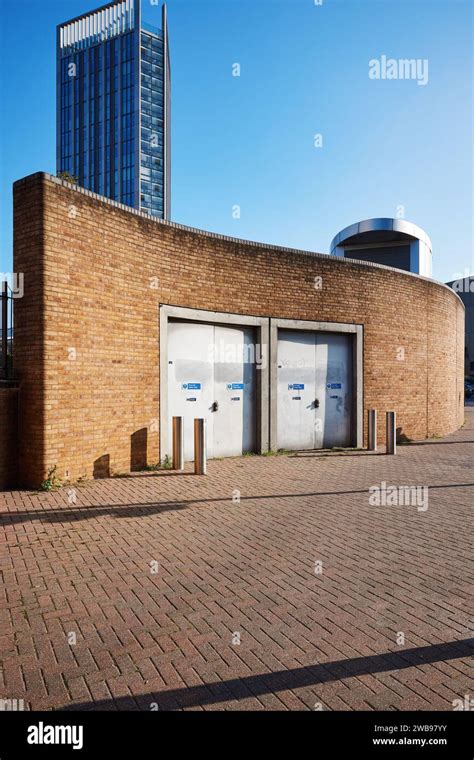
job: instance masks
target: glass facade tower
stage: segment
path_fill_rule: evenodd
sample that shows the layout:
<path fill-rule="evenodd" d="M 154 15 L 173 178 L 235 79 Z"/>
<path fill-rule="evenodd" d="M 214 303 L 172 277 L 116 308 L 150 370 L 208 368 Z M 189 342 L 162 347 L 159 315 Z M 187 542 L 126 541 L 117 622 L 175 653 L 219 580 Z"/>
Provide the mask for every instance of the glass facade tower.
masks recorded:
<path fill-rule="evenodd" d="M 170 72 L 166 4 L 161 7 L 161 30 L 141 21 L 140 0 L 119 0 L 59 25 L 57 29 L 57 171 L 75 177 L 80 185 L 87 189 L 161 218 L 170 219 Z"/>

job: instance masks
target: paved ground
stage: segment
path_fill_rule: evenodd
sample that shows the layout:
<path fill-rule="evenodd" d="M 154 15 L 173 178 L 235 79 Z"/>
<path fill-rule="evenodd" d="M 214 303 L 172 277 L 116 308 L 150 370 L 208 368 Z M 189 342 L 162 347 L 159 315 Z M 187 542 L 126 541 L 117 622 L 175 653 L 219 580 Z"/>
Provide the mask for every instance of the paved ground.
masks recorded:
<path fill-rule="evenodd" d="M 46 494 L 23 492 L 0 495 L 2 549 L 0 698 L 23 698 L 31 709 L 74 707 L 84 709 L 340 709 L 362 710 L 453 709 L 453 700 L 474 697 L 473 664 L 474 645 L 472 519 L 474 484 L 474 408 L 469 408 L 465 428 L 447 439 L 401 447 L 396 457 L 362 453 L 244 458 L 210 462 L 208 477 L 166 472 L 95 482 Z M 368 488 L 386 481 L 388 485 L 429 486 L 428 505 L 371 506 Z"/>

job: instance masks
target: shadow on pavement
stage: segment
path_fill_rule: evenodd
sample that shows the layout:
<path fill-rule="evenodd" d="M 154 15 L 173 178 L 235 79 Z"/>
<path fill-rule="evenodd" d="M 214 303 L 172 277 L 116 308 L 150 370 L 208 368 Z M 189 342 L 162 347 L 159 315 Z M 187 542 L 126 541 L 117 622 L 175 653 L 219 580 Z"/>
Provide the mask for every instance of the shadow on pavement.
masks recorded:
<path fill-rule="evenodd" d="M 147 516 L 168 511 L 181 510 L 197 505 L 227 502 L 232 505 L 231 499 L 227 496 L 215 498 L 204 497 L 200 499 L 182 500 L 168 502 L 88 506 L 78 506 L 61 509 L 47 508 L 36 510 L 14 511 L 6 511 L 0 514 L 0 524 L 13 524 L 37 520 L 53 523 L 58 522 L 70 522 L 108 515 L 120 518 Z M 271 494 L 247 496 L 240 496 L 241 502 L 280 499 L 301 498 L 323 496 L 336 496 L 360 494 L 368 494 L 368 489 L 328 492 L 313 492 L 286 494 Z M 435 489 L 464 488 L 474 487 L 474 483 L 463 483 L 459 484 L 446 484 L 429 486 L 430 491 Z"/>
<path fill-rule="evenodd" d="M 172 689 L 144 694 L 135 697 L 142 709 L 150 709 L 150 703 L 156 703 L 159 710 L 163 710 L 206 705 L 267 694 L 313 686 L 346 678 L 389 671 L 397 671 L 420 665 L 474 656 L 474 638 L 368 656 L 330 662 L 292 669 L 247 676 L 195 686 Z M 133 697 L 127 696 L 109 700 L 77 703 L 65 706 L 62 710 L 117 710 L 138 709 Z M 453 694 L 453 699 L 460 695 Z"/>

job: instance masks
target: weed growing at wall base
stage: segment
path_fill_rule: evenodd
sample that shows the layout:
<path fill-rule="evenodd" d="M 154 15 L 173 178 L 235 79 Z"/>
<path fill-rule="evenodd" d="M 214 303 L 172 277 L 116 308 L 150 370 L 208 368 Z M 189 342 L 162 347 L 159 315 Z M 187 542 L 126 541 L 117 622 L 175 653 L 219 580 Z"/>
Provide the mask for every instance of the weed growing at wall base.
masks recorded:
<path fill-rule="evenodd" d="M 59 488 L 62 484 L 61 479 L 56 475 L 57 470 L 57 466 L 55 465 L 48 470 L 47 478 L 40 484 L 39 491 L 50 491 L 55 488 Z"/>

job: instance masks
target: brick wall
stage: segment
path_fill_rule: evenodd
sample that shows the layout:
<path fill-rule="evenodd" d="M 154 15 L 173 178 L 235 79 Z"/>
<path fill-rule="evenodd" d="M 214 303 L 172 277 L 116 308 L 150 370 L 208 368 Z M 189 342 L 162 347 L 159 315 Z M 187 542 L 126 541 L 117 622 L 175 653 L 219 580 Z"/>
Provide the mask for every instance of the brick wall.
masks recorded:
<path fill-rule="evenodd" d="M 15 486 L 17 481 L 17 451 L 18 439 L 17 435 L 18 419 L 18 388 L 0 384 L 0 490 L 6 490 Z"/>
<path fill-rule="evenodd" d="M 313 255 L 225 238 L 154 220 L 39 173 L 18 182 L 14 185 L 15 271 L 25 272 L 25 297 L 16 303 L 16 356 L 25 400 L 20 415 L 20 469 L 23 483 L 37 485 L 51 465 L 57 464 L 59 475 L 70 479 L 130 470 L 132 439 L 146 428 L 148 462 L 159 459 L 159 303 L 255 315 L 364 324 L 364 408 L 395 409 L 402 434 L 410 438 L 447 434 L 463 422 L 463 306 L 451 289 L 405 273 L 321 255 Z M 322 276 L 322 290 L 313 287 L 317 276 Z M 383 441 L 383 419 L 380 413 L 380 436 Z"/>

